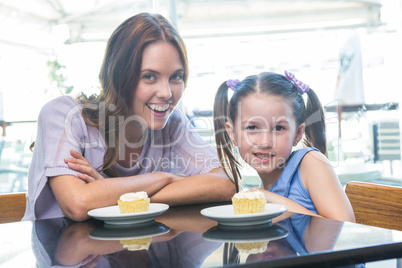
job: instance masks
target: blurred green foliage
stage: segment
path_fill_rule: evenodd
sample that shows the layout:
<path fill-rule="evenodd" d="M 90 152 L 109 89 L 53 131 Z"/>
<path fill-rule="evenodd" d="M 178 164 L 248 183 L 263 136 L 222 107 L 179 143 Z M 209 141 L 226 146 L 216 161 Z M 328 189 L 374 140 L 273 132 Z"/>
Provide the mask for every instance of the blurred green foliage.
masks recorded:
<path fill-rule="evenodd" d="M 70 94 L 74 87 L 75 86 L 67 85 L 67 77 L 65 73 L 66 66 L 60 64 L 57 59 L 55 60 L 49 60 L 47 61 L 47 65 L 50 69 L 50 73 L 49 74 L 50 78 L 55 84 L 59 89 L 61 89 L 64 94 Z"/>

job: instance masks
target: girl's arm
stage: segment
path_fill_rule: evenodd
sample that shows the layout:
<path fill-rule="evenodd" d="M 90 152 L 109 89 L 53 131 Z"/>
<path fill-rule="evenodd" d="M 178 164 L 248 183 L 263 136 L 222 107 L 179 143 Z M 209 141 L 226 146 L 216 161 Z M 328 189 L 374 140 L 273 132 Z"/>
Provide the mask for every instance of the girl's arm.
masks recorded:
<path fill-rule="evenodd" d="M 348 199 L 328 159 L 322 154 L 316 151 L 311 151 L 305 155 L 300 165 L 300 175 L 303 183 L 310 194 L 310 196 L 317 210 L 319 216 L 338 220 L 355 222 L 354 212 Z M 288 211 L 310 215 L 317 215 L 289 198 L 264 190 L 258 188 L 254 188 L 250 190 L 259 190 L 264 192 L 267 203 L 276 203 L 285 205 L 288 207 Z"/>
<path fill-rule="evenodd" d="M 344 222 L 338 221 L 332 221 L 328 222 L 328 221 L 323 222 L 324 219 L 315 217 L 311 217 L 310 223 L 306 229 L 304 233 L 304 245 L 308 252 L 316 252 L 326 250 L 332 250 L 337 242 L 338 238 L 343 226 Z"/>
<path fill-rule="evenodd" d="M 258 190 L 263 192 L 268 203 L 282 204 L 286 206 L 287 206 L 289 212 L 300 213 L 304 214 L 309 215 L 317 216 L 317 214 L 312 212 L 296 202 L 288 198 L 266 190 L 255 187 L 250 190 L 253 191 Z"/>
<path fill-rule="evenodd" d="M 300 175 L 303 183 L 309 192 L 312 200 L 319 214 L 324 217 L 345 221 L 349 221 L 354 222 L 355 220 L 353 209 L 345 193 L 333 168 L 327 158 L 319 152 L 315 151 L 311 151 L 305 155 L 300 165 Z"/>

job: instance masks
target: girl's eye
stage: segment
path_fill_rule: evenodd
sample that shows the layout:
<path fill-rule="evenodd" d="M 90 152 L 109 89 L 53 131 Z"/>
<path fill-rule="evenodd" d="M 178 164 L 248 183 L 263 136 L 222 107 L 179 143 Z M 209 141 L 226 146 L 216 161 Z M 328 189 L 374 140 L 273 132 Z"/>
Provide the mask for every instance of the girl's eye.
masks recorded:
<path fill-rule="evenodd" d="M 248 127 L 247 125 L 246 130 L 253 131 L 257 130 L 257 126 L 253 125 L 249 126 Z"/>
<path fill-rule="evenodd" d="M 170 80 L 179 81 L 180 83 L 183 79 L 183 75 L 181 74 L 175 74 L 171 76 Z"/>
<path fill-rule="evenodd" d="M 274 129 L 274 131 L 279 131 L 284 130 L 284 127 L 277 125 L 279 126 L 275 126 Z"/>
<path fill-rule="evenodd" d="M 155 76 L 152 74 L 146 74 L 142 77 L 146 80 L 152 81 L 155 80 Z"/>

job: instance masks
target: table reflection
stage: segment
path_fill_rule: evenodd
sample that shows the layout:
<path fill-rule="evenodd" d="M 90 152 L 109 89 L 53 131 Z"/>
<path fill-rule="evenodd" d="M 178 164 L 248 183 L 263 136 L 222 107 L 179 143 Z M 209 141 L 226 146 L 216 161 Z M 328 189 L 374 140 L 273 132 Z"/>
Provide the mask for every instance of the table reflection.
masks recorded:
<path fill-rule="evenodd" d="M 214 227 L 203 235 L 208 239 L 212 233 L 218 233 L 218 229 L 221 240 L 224 244 L 222 265 L 247 264 L 256 263 L 273 259 L 278 259 L 286 257 L 294 257 L 306 255 L 316 252 L 325 252 L 333 250 L 343 226 L 343 222 L 337 221 L 326 221 L 324 218 L 307 216 L 307 215 L 287 213 L 283 219 L 275 224 L 255 226 L 249 227 L 248 231 L 240 228 L 233 228 L 229 233 L 228 227 L 222 226 Z M 365 264 L 356 264 L 358 265 L 342 266 L 343 267 L 365 267 Z M 245 233 L 249 239 L 244 239 Z"/>
<path fill-rule="evenodd" d="M 32 237 L 34 253 L 37 259 L 38 267 L 188 267 L 212 267 L 241 264 L 254 264 L 259 262 L 306 255 L 332 251 L 344 223 L 300 214 L 286 213 L 274 219 L 272 223 L 252 226 L 238 227 L 222 226 L 200 214 L 202 207 L 190 206 L 170 209 L 150 222 L 124 226 L 108 225 L 93 219 L 83 222 L 76 222 L 63 218 L 33 221 Z M 365 265 L 351 266 L 360 267 Z"/>
<path fill-rule="evenodd" d="M 90 220 L 83 222 L 74 222 L 65 218 L 52 219 L 35 221 L 33 225 L 33 236 L 32 236 L 34 252 L 39 267 L 161 267 L 199 267 L 207 256 L 220 247 L 222 243 L 208 241 L 202 238 L 202 234 L 216 223 L 201 216 L 198 209 L 183 208 L 177 209 L 173 208 L 151 222 L 124 226 L 108 225 L 96 220 Z"/>

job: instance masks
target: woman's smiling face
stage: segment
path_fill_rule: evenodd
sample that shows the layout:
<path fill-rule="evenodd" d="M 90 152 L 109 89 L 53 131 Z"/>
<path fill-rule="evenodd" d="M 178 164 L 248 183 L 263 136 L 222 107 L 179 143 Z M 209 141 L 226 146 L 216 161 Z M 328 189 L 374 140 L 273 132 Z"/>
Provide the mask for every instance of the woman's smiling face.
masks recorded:
<path fill-rule="evenodd" d="M 163 41 L 158 41 L 147 46 L 143 52 L 141 69 L 139 82 L 135 91 L 133 103 L 133 114 L 142 118 L 150 129 L 162 129 L 166 124 L 168 119 L 176 105 L 182 96 L 184 88 L 184 69 L 178 51 L 171 43 Z"/>
<path fill-rule="evenodd" d="M 233 128 L 227 123 L 227 129 L 231 138 L 236 141 L 241 157 L 259 173 L 271 173 L 282 168 L 289 157 L 291 153 L 293 144 L 301 140 L 304 130 L 304 124 L 297 126 L 295 118 L 291 104 L 284 100 L 282 97 L 260 93 L 245 96 L 239 104 L 239 110 L 236 121 Z"/>

